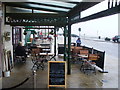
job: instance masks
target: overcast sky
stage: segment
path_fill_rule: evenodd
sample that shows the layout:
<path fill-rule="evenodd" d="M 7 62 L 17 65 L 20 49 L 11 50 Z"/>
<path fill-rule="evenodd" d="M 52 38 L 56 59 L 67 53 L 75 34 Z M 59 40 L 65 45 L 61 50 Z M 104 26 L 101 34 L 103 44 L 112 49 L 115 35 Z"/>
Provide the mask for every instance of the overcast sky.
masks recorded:
<path fill-rule="evenodd" d="M 96 37 L 100 36 L 104 38 L 104 37 L 108 37 L 111 38 L 115 36 L 116 35 L 118 35 L 118 14 L 113 15 L 109 16 L 96 19 L 80 23 L 74 24 L 72 25 L 72 29 L 71 33 L 74 34 L 75 34 L 79 35 L 79 34 L 78 28 L 82 28 L 81 29 L 80 35 L 83 36 L 86 35 L 84 36 Z M 106 0 L 104 1 L 99 4 L 98 4 L 91 8 L 86 10 L 87 11 L 85 11 L 81 13 L 81 17 L 84 17 L 98 12 L 108 9 L 108 0 Z M 61 30 L 57 33 L 63 33 L 63 31 Z M 120 0 L 118 0 L 117 4 L 118 3 L 119 5 Z M 115 6 L 115 3 L 114 4 Z"/>
<path fill-rule="evenodd" d="M 80 35 L 91 36 L 95 37 L 98 36 L 104 37 L 108 37 L 112 38 L 113 36 L 118 35 L 118 14 L 116 14 L 114 15 L 105 17 L 97 19 L 92 20 L 90 21 L 79 23 L 72 25 L 72 33 L 79 35 L 79 34 L 78 28 L 82 28 L 81 29 Z M 87 16 L 96 12 L 97 12 L 107 9 L 108 5 L 107 4 L 107 0 L 103 1 L 105 2 L 100 3 L 100 4 L 93 7 L 86 11 L 85 11 L 82 13 L 81 14 L 82 17 Z"/>
<path fill-rule="evenodd" d="M 79 34 L 78 28 L 82 28 L 81 29 L 80 35 L 83 35 L 83 37 L 85 33 L 85 36 L 94 36 L 92 37 L 96 36 L 94 37 L 98 36 L 105 37 L 110 37 L 110 38 L 118 34 L 118 15 L 116 14 L 117 15 L 113 15 L 111 16 L 105 17 L 98 19 L 93 20 L 85 22 L 72 25 L 72 31 L 71 32 L 75 34 L 79 35 Z"/>

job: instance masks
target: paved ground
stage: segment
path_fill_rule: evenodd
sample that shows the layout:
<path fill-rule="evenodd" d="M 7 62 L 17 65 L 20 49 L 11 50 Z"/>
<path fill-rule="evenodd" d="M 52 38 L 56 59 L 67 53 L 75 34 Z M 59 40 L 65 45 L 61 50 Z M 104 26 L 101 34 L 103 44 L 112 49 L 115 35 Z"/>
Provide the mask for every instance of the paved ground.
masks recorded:
<path fill-rule="evenodd" d="M 84 45 L 88 47 L 93 47 L 93 48 L 101 51 L 105 51 L 105 70 L 106 70 L 110 73 L 104 74 L 103 78 L 104 77 L 105 79 L 105 80 L 103 79 L 103 81 L 111 83 L 111 84 L 104 86 L 105 87 L 118 87 L 118 76 L 120 77 L 118 74 L 118 68 L 120 65 L 118 65 L 118 60 L 120 56 L 118 52 L 120 52 L 120 43 L 115 43 L 111 41 L 112 42 L 107 42 L 103 40 L 95 39 L 91 39 L 87 38 L 87 39 L 82 38 L 81 40 L 82 42 L 83 47 Z M 76 42 L 77 38 L 73 38 L 72 37 L 71 42 Z M 61 43 L 63 43 L 62 38 L 61 36 Z"/>
<path fill-rule="evenodd" d="M 109 76 L 107 76 L 109 74 L 105 74 L 97 72 L 96 76 L 94 73 L 89 73 L 89 75 L 85 74 L 82 72 L 81 72 L 79 68 L 80 68 L 80 64 L 72 64 L 72 71 L 71 75 L 67 75 L 67 88 L 105 88 L 105 87 L 107 88 L 111 86 L 111 82 L 107 80 L 106 76 L 109 80 Z M 22 63 L 15 67 L 15 70 L 14 68 L 11 74 L 11 77 L 7 78 L 3 78 L 2 83 L 3 88 L 8 88 L 16 85 L 20 83 L 26 79 L 26 78 L 30 76 L 29 80 L 22 85 L 17 88 L 33 88 L 33 80 L 34 82 L 33 78 L 32 73 L 30 69 L 31 69 L 32 64 L 30 60 L 31 59 L 28 59 L 26 64 L 24 64 Z M 47 62 L 46 64 L 46 69 L 42 71 L 40 68 L 37 72 L 37 88 L 47 88 L 48 80 L 48 75 Z M 113 87 L 114 88 L 117 86 L 113 84 L 112 88 Z"/>
<path fill-rule="evenodd" d="M 97 72 L 96 76 L 94 73 L 89 73 L 89 75 L 85 74 L 84 73 L 80 71 L 80 64 L 72 64 L 72 66 L 71 75 L 67 75 L 67 88 L 117 88 L 118 86 L 117 80 L 118 82 L 116 75 L 117 77 L 117 73 L 116 71 L 118 70 L 112 70 L 116 67 L 111 67 L 110 63 L 108 66 L 106 67 L 110 69 L 106 69 L 109 70 L 109 73 L 101 73 Z M 33 78 L 31 68 L 33 64 L 32 64 L 30 59 L 28 59 L 25 65 L 24 63 L 19 64 L 12 70 L 11 77 L 7 78 L 3 78 L 2 81 L 2 87 L 4 88 L 8 88 L 16 85 L 22 82 L 27 78 L 30 77 L 27 82 L 26 82 L 22 85 L 17 88 L 33 88 L 33 80 L 34 82 Z M 46 65 L 45 70 L 42 70 L 40 68 L 37 72 L 37 88 L 47 88 L 48 80 L 48 74 L 47 63 L 44 65 Z M 109 68 L 110 66 L 111 68 Z M 113 77 L 114 75 L 114 79 Z"/>
<path fill-rule="evenodd" d="M 118 73 L 118 58 L 116 54 L 118 53 L 118 52 L 114 50 L 119 50 L 117 49 L 118 44 L 114 44 L 99 42 L 92 41 L 86 40 L 82 40 L 82 44 L 84 45 L 84 44 L 88 46 L 103 50 L 104 51 L 106 51 L 105 62 L 105 70 L 109 71 L 107 72 L 109 73 L 101 73 L 97 72 L 97 74 L 91 73 L 88 75 L 85 74 L 79 70 L 80 66 L 80 64 L 72 64 L 72 71 L 71 75 L 67 75 L 67 88 L 118 88 L 118 76 L 119 78 Z M 33 64 L 32 63 L 30 58 L 29 57 L 26 63 L 27 64 L 23 63 L 19 64 L 13 69 L 11 73 L 11 77 L 7 78 L 4 77 L 2 80 L 2 87 L 4 88 L 8 88 L 16 85 L 20 83 L 26 79 L 26 78 L 30 77 L 24 84 L 17 88 L 33 88 L 33 80 L 31 68 Z M 46 65 L 45 70 L 42 71 L 40 68 L 37 72 L 37 88 L 47 88 L 48 80 L 48 74 L 47 63 L 44 65 Z M 60 58 L 56 60 L 63 60 Z M 111 45 L 112 47 L 114 49 L 111 49 Z"/>

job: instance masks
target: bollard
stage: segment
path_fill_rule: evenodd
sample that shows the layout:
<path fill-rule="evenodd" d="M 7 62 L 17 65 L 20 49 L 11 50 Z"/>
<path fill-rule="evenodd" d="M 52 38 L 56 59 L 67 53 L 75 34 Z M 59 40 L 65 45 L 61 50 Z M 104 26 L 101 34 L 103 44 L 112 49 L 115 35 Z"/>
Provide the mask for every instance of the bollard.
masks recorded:
<path fill-rule="evenodd" d="M 36 85 L 37 87 L 36 83 L 37 85 L 36 80 L 36 74 L 37 76 L 36 71 L 35 69 L 33 72 L 33 82 L 34 80 L 33 85 L 34 90 L 36 90 Z"/>
<path fill-rule="evenodd" d="M 33 89 L 36 90 L 36 85 L 37 87 L 36 82 L 36 74 L 37 76 L 36 72 L 37 68 L 35 64 L 35 67 L 32 68 L 33 78 Z"/>
<path fill-rule="evenodd" d="M 94 50 L 92 46 L 92 50 L 91 54 L 95 53 L 94 52 Z"/>

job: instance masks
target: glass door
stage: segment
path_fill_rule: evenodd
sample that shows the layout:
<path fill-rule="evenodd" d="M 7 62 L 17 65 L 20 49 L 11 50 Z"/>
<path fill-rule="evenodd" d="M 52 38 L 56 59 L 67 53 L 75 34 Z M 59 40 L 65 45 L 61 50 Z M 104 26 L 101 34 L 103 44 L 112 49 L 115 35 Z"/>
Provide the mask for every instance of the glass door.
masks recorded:
<path fill-rule="evenodd" d="M 13 58 L 15 58 L 15 54 L 14 54 L 16 46 L 17 46 L 20 41 L 21 43 L 21 31 L 22 33 L 21 28 L 16 27 L 12 27 L 12 39 L 13 51 Z"/>

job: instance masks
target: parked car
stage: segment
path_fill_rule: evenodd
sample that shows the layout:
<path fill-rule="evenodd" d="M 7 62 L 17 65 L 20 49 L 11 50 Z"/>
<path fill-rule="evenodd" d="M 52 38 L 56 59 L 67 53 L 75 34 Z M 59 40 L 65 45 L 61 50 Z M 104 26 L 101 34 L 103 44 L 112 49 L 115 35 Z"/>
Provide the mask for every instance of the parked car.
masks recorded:
<path fill-rule="evenodd" d="M 120 42 L 120 35 L 117 35 L 111 39 L 115 42 Z"/>
<path fill-rule="evenodd" d="M 75 34 L 71 34 L 71 37 L 79 37 L 79 36 Z"/>
<path fill-rule="evenodd" d="M 110 41 L 111 39 L 107 37 L 106 36 L 105 41 Z"/>

